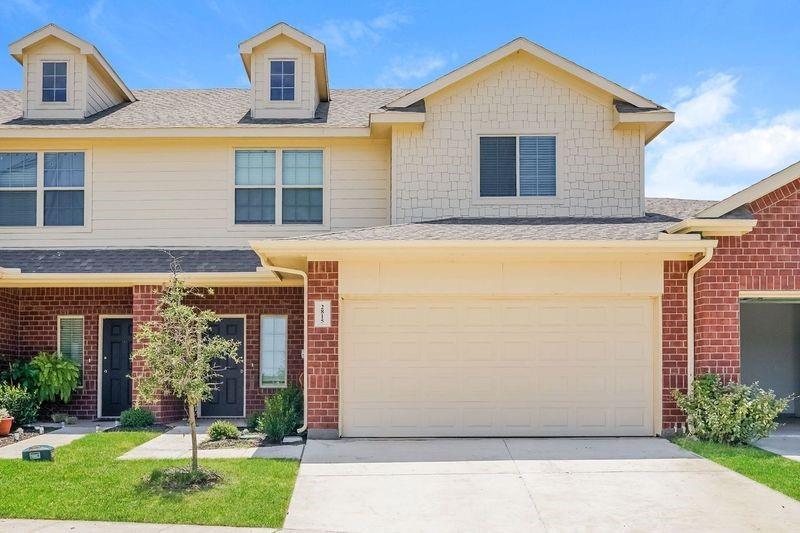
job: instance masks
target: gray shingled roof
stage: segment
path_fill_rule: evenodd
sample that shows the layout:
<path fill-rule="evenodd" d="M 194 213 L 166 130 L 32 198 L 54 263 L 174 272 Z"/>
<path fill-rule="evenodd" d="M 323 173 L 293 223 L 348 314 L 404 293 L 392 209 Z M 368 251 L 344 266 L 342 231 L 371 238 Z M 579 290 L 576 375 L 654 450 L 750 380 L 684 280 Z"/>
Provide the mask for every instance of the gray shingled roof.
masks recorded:
<path fill-rule="evenodd" d="M 714 203 L 709 201 L 655 198 L 646 200 L 646 216 L 629 218 L 538 217 L 534 218 L 453 218 L 414 223 L 400 224 L 297 237 L 290 240 L 323 241 L 365 241 L 369 240 L 384 241 L 421 240 L 475 240 L 479 241 L 510 240 L 653 240 L 669 226 Z"/>
<path fill-rule="evenodd" d="M 319 104 L 313 119 L 250 119 L 250 89 L 223 89 L 150 89 L 133 91 L 138 101 L 119 105 L 82 120 L 34 120 L 21 118 L 21 91 L 0 90 L 0 129 L 42 127 L 63 129 L 144 128 L 220 128 L 234 127 L 249 128 L 268 126 L 365 127 L 369 125 L 369 114 L 381 111 L 383 106 L 407 93 L 409 89 L 347 89 L 331 90 L 331 101 Z"/>
<path fill-rule="evenodd" d="M 197 273 L 255 272 L 261 263 L 256 253 L 250 250 L 177 250 L 139 249 L 86 249 L 50 250 L 0 249 L 0 267 L 9 268 L 19 268 L 24 273 L 163 273 L 171 271 L 171 256 L 179 258 L 182 272 Z"/>

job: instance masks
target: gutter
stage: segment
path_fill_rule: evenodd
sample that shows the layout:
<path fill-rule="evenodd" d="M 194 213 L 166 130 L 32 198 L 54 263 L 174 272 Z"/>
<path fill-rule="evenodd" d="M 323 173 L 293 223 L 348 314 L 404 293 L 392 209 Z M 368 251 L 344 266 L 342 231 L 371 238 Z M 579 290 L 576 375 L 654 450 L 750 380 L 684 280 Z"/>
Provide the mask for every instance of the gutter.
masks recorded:
<path fill-rule="evenodd" d="M 708 263 L 710 262 L 713 256 L 713 246 L 707 248 L 698 262 L 691 267 L 687 274 L 687 392 L 691 390 L 695 375 L 695 343 L 694 320 L 694 284 L 695 274 Z"/>
<path fill-rule="evenodd" d="M 278 277 L 280 273 L 300 276 L 303 281 L 303 346 L 302 350 L 303 364 L 303 425 L 296 432 L 301 433 L 308 429 L 308 361 L 307 357 L 308 335 L 308 277 L 307 273 L 301 270 L 275 266 L 271 264 L 259 254 L 264 269 L 271 271 Z"/>

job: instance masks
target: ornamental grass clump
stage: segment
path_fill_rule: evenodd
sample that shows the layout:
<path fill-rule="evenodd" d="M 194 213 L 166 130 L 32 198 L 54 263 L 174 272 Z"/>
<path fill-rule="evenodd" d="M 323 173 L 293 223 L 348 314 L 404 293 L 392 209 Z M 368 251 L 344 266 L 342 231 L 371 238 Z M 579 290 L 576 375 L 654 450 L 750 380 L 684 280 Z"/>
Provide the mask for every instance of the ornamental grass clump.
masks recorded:
<path fill-rule="evenodd" d="M 706 374 L 697 377 L 693 382 L 691 392 L 686 394 L 674 389 L 673 395 L 680 409 L 686 413 L 688 434 L 698 439 L 723 444 L 739 445 L 746 444 L 767 436 L 778 427 L 776 419 L 794 397 L 779 398 L 770 390 L 763 390 L 755 383 L 751 385 L 745 385 L 732 382 L 724 383 L 717 374 Z"/>

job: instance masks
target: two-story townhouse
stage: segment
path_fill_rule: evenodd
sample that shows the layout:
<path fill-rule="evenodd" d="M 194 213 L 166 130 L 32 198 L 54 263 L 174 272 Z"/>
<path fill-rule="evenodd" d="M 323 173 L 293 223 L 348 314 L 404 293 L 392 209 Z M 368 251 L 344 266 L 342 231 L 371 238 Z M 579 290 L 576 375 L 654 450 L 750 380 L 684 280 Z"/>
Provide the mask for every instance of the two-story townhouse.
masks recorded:
<path fill-rule="evenodd" d="M 158 292 L 176 256 L 188 283 L 215 287 L 214 295 L 196 302 L 221 314 L 219 333 L 242 341 L 243 364 L 227 366 L 215 397 L 202 405 L 200 415 L 238 417 L 259 409 L 266 395 L 293 382 L 304 388 L 309 436 L 652 435 L 681 423 L 670 390 L 686 387 L 696 369 L 738 377 L 739 282 L 727 282 L 724 297 L 715 285 L 739 274 L 706 274 L 715 247 L 724 242 L 736 255 L 760 218 L 780 201 L 796 204 L 796 168 L 768 182 L 786 191 L 780 199 L 764 186 L 738 204 L 644 198 L 644 148 L 675 119 L 671 111 L 521 37 L 418 89 L 330 89 L 324 44 L 282 22 L 238 45 L 250 89 L 132 90 L 93 45 L 51 24 L 9 45 L 23 69 L 22 91 L 0 91 L 0 352 L 7 360 L 55 349 L 82 365 L 82 383 L 70 411 L 85 417 L 113 418 L 136 401 L 136 376 L 146 370 L 130 359 L 137 324 L 153 318 Z M 184 417 L 184 406 L 166 395 L 153 409 L 162 421 Z M 761 273 L 749 273 L 747 289 L 762 289 Z M 725 320 L 727 336 L 718 334 L 719 320 Z M 721 297 L 727 313 L 715 315 Z"/>

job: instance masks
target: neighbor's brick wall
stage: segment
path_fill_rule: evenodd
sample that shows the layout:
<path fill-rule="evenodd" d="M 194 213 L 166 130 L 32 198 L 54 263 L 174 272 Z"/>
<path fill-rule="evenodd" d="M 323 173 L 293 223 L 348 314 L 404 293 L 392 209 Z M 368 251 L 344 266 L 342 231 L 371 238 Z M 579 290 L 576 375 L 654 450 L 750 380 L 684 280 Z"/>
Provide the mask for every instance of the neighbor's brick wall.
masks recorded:
<path fill-rule="evenodd" d="M 57 317 L 65 315 L 79 315 L 84 317 L 84 355 L 83 386 L 74 393 L 70 402 L 64 410 L 69 413 L 80 417 L 91 418 L 96 417 L 98 385 L 97 379 L 99 314 L 131 314 L 131 288 L 106 287 L 100 288 L 30 288 L 16 289 L 19 302 L 18 355 L 23 358 L 31 358 L 41 351 L 55 351 L 58 345 L 57 334 Z"/>
<path fill-rule="evenodd" d="M 738 380 L 740 375 L 739 290 L 800 290 L 800 280 L 800 180 L 796 180 L 747 206 L 759 222 L 753 231 L 741 237 L 721 237 L 713 258 L 696 276 L 696 374 L 711 372 L 720 373 L 725 379 Z"/>
<path fill-rule="evenodd" d="M 212 310 L 221 315 L 245 315 L 245 322 L 246 410 L 247 414 L 263 410 L 265 398 L 278 390 L 262 388 L 260 384 L 260 315 L 288 315 L 288 380 L 291 385 L 302 387 L 300 380 L 303 369 L 302 351 L 303 335 L 303 287 L 222 287 L 214 289 L 214 294 L 188 301 L 199 307 Z"/>
<path fill-rule="evenodd" d="M 672 397 L 672 391 L 676 389 L 686 391 L 687 382 L 687 275 L 693 261 L 666 261 L 664 265 L 664 290 L 662 298 L 662 428 L 673 429 L 684 422 L 685 418 Z"/>
<path fill-rule="evenodd" d="M 339 420 L 339 340 L 338 336 L 339 316 L 338 285 L 338 262 L 330 262 L 310 261 L 308 265 L 308 375 L 308 421 L 310 430 L 338 430 Z M 330 300 L 332 304 L 331 317 L 331 328 L 314 328 L 314 300 Z"/>
<path fill-rule="evenodd" d="M 426 121 L 423 127 L 394 128 L 392 151 L 393 222 L 400 223 L 445 217 L 548 216 L 639 216 L 643 214 L 642 167 L 644 148 L 638 129 L 613 129 L 613 108 L 610 101 L 603 104 L 581 92 L 537 71 L 534 61 L 522 53 L 498 62 L 463 82 L 425 99 Z M 558 132 L 558 186 L 562 197 L 557 199 L 538 198 L 530 205 L 475 202 L 473 198 L 474 162 L 477 135 L 496 132 L 521 133 L 528 132 Z"/>
<path fill-rule="evenodd" d="M 18 329 L 17 320 L 19 309 L 18 289 L 0 289 L 0 365 L 14 359 L 17 355 L 17 343 L 18 345 L 17 333 Z"/>

